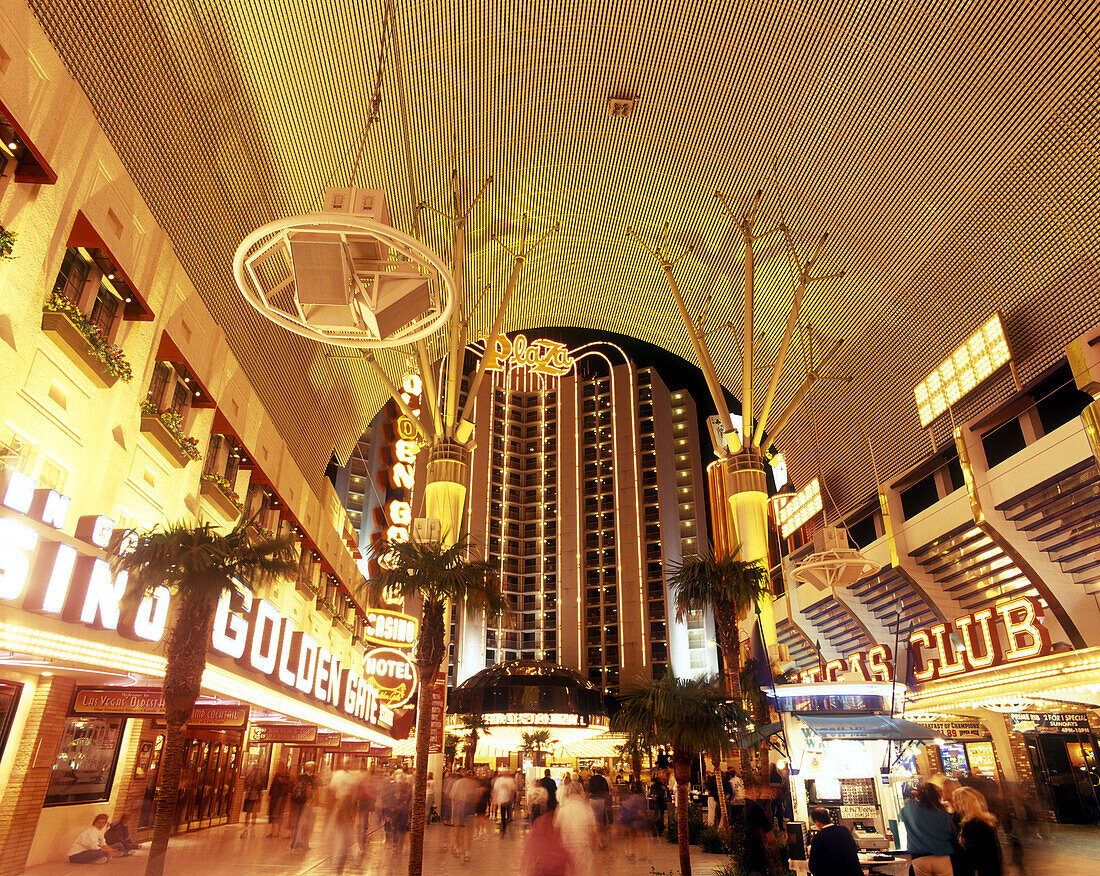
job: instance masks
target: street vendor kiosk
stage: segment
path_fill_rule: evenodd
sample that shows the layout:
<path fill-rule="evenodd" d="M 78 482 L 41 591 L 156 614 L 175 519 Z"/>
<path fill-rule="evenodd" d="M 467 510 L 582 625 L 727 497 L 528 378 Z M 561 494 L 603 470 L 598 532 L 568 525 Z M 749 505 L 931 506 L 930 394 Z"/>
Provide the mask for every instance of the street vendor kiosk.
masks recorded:
<path fill-rule="evenodd" d="M 901 785 L 912 777 L 911 752 L 936 738 L 934 730 L 892 715 L 892 704 L 904 702 L 904 688 L 893 689 L 891 683 L 835 682 L 775 686 L 773 693 L 787 742 L 790 781 L 795 820 L 810 825 L 810 811 L 819 807 L 828 810 L 834 822 L 848 827 L 860 850 L 870 857 L 899 847 L 898 815 L 901 804 Z"/>

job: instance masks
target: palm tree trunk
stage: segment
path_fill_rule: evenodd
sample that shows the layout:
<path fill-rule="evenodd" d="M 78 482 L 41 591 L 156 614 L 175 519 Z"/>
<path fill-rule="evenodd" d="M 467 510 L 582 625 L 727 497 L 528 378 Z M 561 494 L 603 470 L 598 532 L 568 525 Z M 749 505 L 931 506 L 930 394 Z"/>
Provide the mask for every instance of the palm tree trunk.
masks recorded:
<path fill-rule="evenodd" d="M 741 652 L 737 614 L 733 605 L 728 602 L 718 602 L 714 609 L 716 631 L 723 657 L 725 685 L 728 696 L 737 704 L 744 706 L 744 695 L 740 684 L 741 662 Z M 739 753 L 740 772 L 743 777 L 751 775 L 754 771 L 752 752 L 742 749 Z"/>
<path fill-rule="evenodd" d="M 164 871 L 165 858 L 170 837 L 174 827 L 179 788 L 186 746 L 186 740 L 182 726 L 170 723 L 167 727 L 165 743 L 158 768 L 154 827 L 150 845 L 150 856 L 147 861 L 146 876 L 161 876 Z"/>
<path fill-rule="evenodd" d="M 423 849 L 426 814 L 426 794 L 427 774 L 431 729 L 431 716 L 435 687 L 433 683 L 427 685 L 421 684 L 421 701 L 418 707 L 416 731 L 416 755 L 414 771 L 414 787 L 411 808 L 409 857 L 408 876 L 421 876 L 423 865 Z M 439 664 L 431 665 L 418 663 L 419 677 L 434 679 L 439 669 Z"/>
<path fill-rule="evenodd" d="M 178 612 L 171 624 L 165 647 L 166 662 L 163 692 L 167 728 L 164 752 L 158 769 L 154 829 L 145 876 L 162 876 L 169 839 L 175 825 L 179 789 L 186 743 L 184 727 L 201 692 L 201 683 L 217 605 L 217 596 L 202 590 L 194 592 L 181 588 Z"/>
<path fill-rule="evenodd" d="M 712 754 L 712 762 L 715 769 L 718 794 L 718 804 L 720 815 L 720 820 L 718 829 L 726 835 L 730 835 L 730 826 L 728 816 L 728 809 L 724 791 L 724 786 L 722 780 L 722 765 L 719 753 L 715 750 Z"/>
<path fill-rule="evenodd" d="M 676 809 L 677 831 L 681 876 L 691 876 L 689 841 L 689 793 L 691 774 L 691 754 L 674 749 L 673 756 L 673 769 L 677 784 L 676 793 Z"/>
<path fill-rule="evenodd" d="M 408 872 L 409 876 L 421 876 L 423 868 L 424 831 L 426 820 L 426 788 L 431 729 L 431 716 L 435 690 L 435 679 L 443 660 L 444 650 L 444 625 L 445 603 L 425 600 L 422 605 L 421 629 L 416 649 L 416 662 L 421 683 L 421 695 L 417 713 L 416 757 L 414 772 L 414 787 L 411 808 Z"/>

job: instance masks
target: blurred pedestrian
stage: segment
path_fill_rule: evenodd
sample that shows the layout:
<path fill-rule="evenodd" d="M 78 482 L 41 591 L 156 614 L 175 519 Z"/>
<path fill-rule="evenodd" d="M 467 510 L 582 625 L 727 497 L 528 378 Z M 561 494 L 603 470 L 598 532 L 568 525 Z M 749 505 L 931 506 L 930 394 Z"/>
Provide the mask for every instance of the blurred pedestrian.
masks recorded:
<path fill-rule="evenodd" d="M 640 782 L 631 782 L 620 803 L 619 812 L 619 820 L 626 846 L 625 855 L 627 859 L 648 859 L 651 827 L 647 802 Z"/>
<path fill-rule="evenodd" d="M 914 796 L 907 801 L 899 814 L 907 832 L 907 847 L 912 857 L 912 866 L 915 876 L 953 876 L 951 856 L 955 847 L 955 828 L 951 817 L 941 801 L 939 788 L 930 782 L 922 782 L 918 787 Z"/>
<path fill-rule="evenodd" d="M 309 850 L 314 816 L 313 808 L 316 791 L 315 771 L 317 763 L 310 761 L 304 764 L 303 769 L 295 779 L 289 793 L 291 813 L 291 849 Z"/>
<path fill-rule="evenodd" d="M 532 820 L 521 860 L 520 869 L 521 876 L 574 876 L 575 872 L 573 860 L 552 814 L 545 813 Z"/>
<path fill-rule="evenodd" d="M 514 776 L 509 772 L 502 772 L 497 776 L 493 786 L 492 793 L 493 802 L 499 812 L 501 836 L 505 836 L 512 818 L 513 809 L 517 792 L 517 786 Z"/>
<path fill-rule="evenodd" d="M 563 843 L 569 851 L 573 862 L 573 875 L 578 876 L 593 876 L 593 851 L 597 841 L 597 823 L 591 808 L 579 792 L 574 791 L 568 795 L 563 796 L 553 815 L 555 821 L 560 831 Z M 563 780 L 563 786 L 571 778 L 567 773 Z"/>
<path fill-rule="evenodd" d="M 546 807 L 548 812 L 553 812 L 558 805 L 557 784 L 552 777 L 550 769 L 544 769 L 544 777 L 538 782 L 547 794 L 547 798 Z"/>
<path fill-rule="evenodd" d="M 268 792 L 268 812 L 269 832 L 267 836 L 276 838 L 280 836 L 282 824 L 284 820 L 288 797 L 293 783 L 289 774 L 286 770 L 281 770 L 273 779 Z"/>
<path fill-rule="evenodd" d="M 996 826 L 997 820 L 988 807 L 984 796 L 974 788 L 960 787 L 954 791 L 952 802 L 959 821 L 959 843 L 961 850 L 958 861 L 962 870 L 956 870 L 955 876 L 1002 876 L 1003 869 L 1000 844 Z"/>
<path fill-rule="evenodd" d="M 611 818 L 611 787 L 603 773 L 603 768 L 597 767 L 589 778 L 587 788 L 588 798 L 596 820 L 599 833 L 600 847 L 604 848 L 607 844 L 607 831 Z"/>
<path fill-rule="evenodd" d="M 471 840 L 474 818 L 474 809 L 479 791 L 476 781 L 464 772 L 451 787 L 451 810 L 454 829 L 452 852 L 463 863 L 468 863 L 470 859 Z"/>
<path fill-rule="evenodd" d="M 242 808 L 244 819 L 243 827 L 240 837 L 245 837 L 247 832 L 254 827 L 262 796 L 267 784 L 266 770 L 256 763 L 249 771 L 243 779 L 244 789 Z"/>

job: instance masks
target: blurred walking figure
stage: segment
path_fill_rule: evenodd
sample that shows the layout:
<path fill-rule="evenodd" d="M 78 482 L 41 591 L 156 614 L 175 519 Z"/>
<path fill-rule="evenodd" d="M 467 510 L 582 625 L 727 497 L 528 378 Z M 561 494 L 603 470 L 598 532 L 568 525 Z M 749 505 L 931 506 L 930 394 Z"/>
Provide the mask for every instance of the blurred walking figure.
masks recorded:
<path fill-rule="evenodd" d="M 571 854 L 563 841 L 561 833 L 552 814 L 546 813 L 533 819 L 522 856 L 520 870 L 521 876 L 573 876 L 576 872 Z"/>
<path fill-rule="evenodd" d="M 563 777 L 560 787 L 556 790 L 559 802 L 563 802 L 567 799 L 576 796 L 583 796 L 583 792 L 578 783 L 574 783 L 569 773 L 566 773 Z"/>
<path fill-rule="evenodd" d="M 667 798 L 668 794 L 666 785 L 661 780 L 660 771 L 653 772 L 651 783 L 649 787 L 649 807 L 653 814 L 653 827 L 655 835 L 660 835 L 666 828 Z"/>
<path fill-rule="evenodd" d="M 309 850 L 313 824 L 313 803 L 315 795 L 315 776 L 316 762 L 310 761 L 304 765 L 303 770 L 296 778 L 289 794 L 291 810 L 291 849 Z"/>
<path fill-rule="evenodd" d="M 386 785 L 383 795 L 383 815 L 387 842 L 393 845 L 398 852 L 403 852 L 409 829 L 409 820 L 412 791 L 409 777 L 399 768 L 394 774 L 392 780 Z"/>
<path fill-rule="evenodd" d="M 269 789 L 268 810 L 269 833 L 268 837 L 280 837 L 282 823 L 284 819 L 288 796 L 293 784 L 288 772 L 282 770 L 274 778 Z"/>
<path fill-rule="evenodd" d="M 500 820 L 500 832 L 503 837 L 507 834 L 508 826 L 512 819 L 513 808 L 517 792 L 517 785 L 513 774 L 509 772 L 502 772 L 497 777 L 492 788 L 492 799 L 499 812 Z"/>
<path fill-rule="evenodd" d="M 358 792 L 358 836 L 361 855 L 365 854 L 372 813 L 379 804 L 380 786 L 380 777 L 372 767 L 370 770 L 361 774 Z"/>
<path fill-rule="evenodd" d="M 591 808 L 579 792 L 575 791 L 569 795 L 563 797 L 553 815 L 556 823 L 561 833 L 562 841 L 568 850 L 573 861 L 573 875 L 578 876 L 592 876 L 594 869 L 593 852 L 597 839 L 597 822 Z M 567 774 L 565 779 L 571 778 Z"/>
<path fill-rule="evenodd" d="M 526 804 L 529 821 L 532 823 L 542 815 L 548 811 L 548 806 L 549 796 L 545 788 L 539 781 L 528 786 L 526 794 Z"/>
<path fill-rule="evenodd" d="M 601 767 L 597 767 L 588 780 L 587 792 L 600 835 L 600 847 L 605 848 L 607 844 L 607 831 L 611 818 L 611 789 Z"/>
<path fill-rule="evenodd" d="M 474 809 L 480 790 L 476 781 L 466 773 L 462 773 L 451 789 L 451 810 L 454 827 L 454 837 L 452 851 L 463 863 L 468 863 L 470 859 L 471 835 L 474 819 Z"/>
<path fill-rule="evenodd" d="M 548 796 L 546 804 L 547 811 L 553 812 L 556 808 L 558 804 L 558 789 L 557 784 L 552 777 L 550 769 L 545 769 L 543 778 L 539 781 L 539 785 L 545 790 Z"/>
<path fill-rule="evenodd" d="M 355 840 L 355 824 L 357 812 L 357 802 L 353 794 L 345 794 L 334 799 L 329 832 L 332 845 L 333 864 L 337 873 L 343 874 L 350 849 Z"/>
<path fill-rule="evenodd" d="M 989 810 L 984 796 L 975 788 L 959 787 L 952 795 L 953 806 L 959 823 L 959 842 L 962 851 L 958 863 L 961 868 L 954 871 L 962 876 L 1002 876 L 1002 857 L 995 816 Z"/>
<path fill-rule="evenodd" d="M 648 859 L 651 827 L 647 802 L 640 782 L 632 782 L 620 803 L 619 816 L 620 825 L 626 846 L 625 855 L 628 859 Z"/>
<path fill-rule="evenodd" d="M 262 795 L 266 785 L 266 772 L 257 764 L 250 769 L 244 779 L 244 794 L 242 808 L 244 815 L 244 828 L 239 836 L 243 838 L 250 829 L 254 827 Z"/>
<path fill-rule="evenodd" d="M 476 828 L 475 837 L 483 836 L 487 832 L 489 804 L 491 793 L 491 786 L 488 778 L 484 776 L 472 776 L 476 789 L 476 795 L 474 799 L 474 811 Z"/>

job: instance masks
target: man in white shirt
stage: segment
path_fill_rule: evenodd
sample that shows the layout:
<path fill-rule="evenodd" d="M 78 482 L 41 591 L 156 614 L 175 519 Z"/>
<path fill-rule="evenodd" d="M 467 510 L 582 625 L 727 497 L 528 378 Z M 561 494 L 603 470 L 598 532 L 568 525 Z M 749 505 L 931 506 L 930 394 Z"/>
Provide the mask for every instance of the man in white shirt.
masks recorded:
<path fill-rule="evenodd" d="M 492 801 L 497 807 L 500 813 L 500 819 L 501 825 L 500 830 L 501 836 L 506 836 L 508 826 L 512 819 L 512 812 L 517 792 L 517 786 L 514 776 L 509 772 L 503 772 L 495 779 L 492 789 Z"/>
<path fill-rule="evenodd" d="M 104 833 L 108 823 L 108 817 L 105 813 L 95 816 L 91 827 L 87 828 L 76 837 L 69 851 L 69 859 L 71 863 L 106 863 L 110 855 L 110 850 L 106 842 Z"/>

